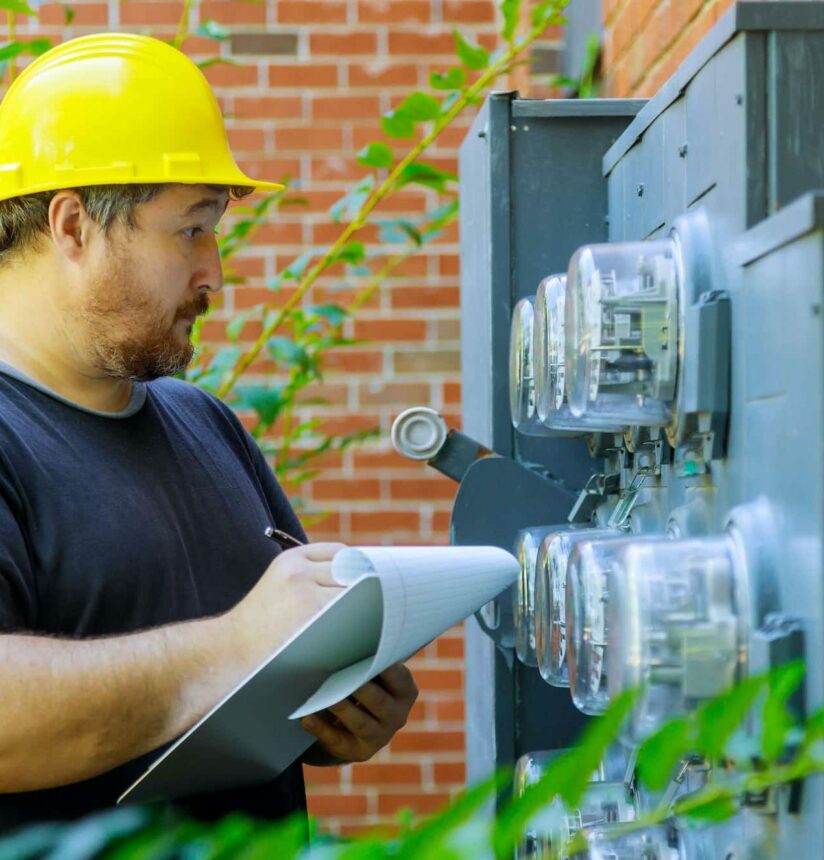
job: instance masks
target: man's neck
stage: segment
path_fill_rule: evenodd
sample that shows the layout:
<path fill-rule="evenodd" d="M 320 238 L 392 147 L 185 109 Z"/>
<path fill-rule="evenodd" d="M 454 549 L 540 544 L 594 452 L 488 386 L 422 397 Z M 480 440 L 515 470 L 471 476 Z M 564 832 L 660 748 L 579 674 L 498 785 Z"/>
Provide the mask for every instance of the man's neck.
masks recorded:
<path fill-rule="evenodd" d="M 59 323 L 55 309 L 45 298 L 28 271 L 25 279 L 28 283 L 5 283 L 10 273 L 3 272 L 0 276 L 0 359 L 21 373 L 76 404 L 100 412 L 119 412 L 126 408 L 131 398 L 132 381 L 104 376 L 82 365 L 67 333 Z"/>

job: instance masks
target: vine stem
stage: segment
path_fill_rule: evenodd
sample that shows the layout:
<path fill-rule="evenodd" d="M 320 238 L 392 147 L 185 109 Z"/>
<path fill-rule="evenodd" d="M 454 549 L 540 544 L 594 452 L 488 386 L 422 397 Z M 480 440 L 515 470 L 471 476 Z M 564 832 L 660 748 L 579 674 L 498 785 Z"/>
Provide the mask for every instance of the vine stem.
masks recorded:
<path fill-rule="evenodd" d="M 184 4 L 176 35 L 173 42 L 175 48 L 180 49 L 184 41 L 190 30 L 190 23 L 191 13 L 195 0 L 184 0 Z"/>
<path fill-rule="evenodd" d="M 339 255 L 350 239 L 366 225 L 366 219 L 376 207 L 393 189 L 407 167 L 413 163 L 439 136 L 444 129 L 498 77 L 504 72 L 515 58 L 544 32 L 560 16 L 557 9 L 537 26 L 534 26 L 520 42 L 515 43 L 464 92 L 447 113 L 435 121 L 433 129 L 398 163 L 385 180 L 369 197 L 350 223 L 303 279 L 296 291 L 281 309 L 275 318 L 263 331 L 248 352 L 239 359 L 226 381 L 218 388 L 216 395 L 222 399 L 232 390 L 237 381 L 250 366 L 264 348 L 268 340 L 280 327 L 289 314 L 319 277 Z"/>
<path fill-rule="evenodd" d="M 7 10 L 7 19 L 9 43 L 14 43 L 16 40 L 16 18 L 15 13 L 11 10 Z M 14 82 L 16 75 L 16 58 L 12 56 L 9 60 L 9 82 L 10 84 Z"/>

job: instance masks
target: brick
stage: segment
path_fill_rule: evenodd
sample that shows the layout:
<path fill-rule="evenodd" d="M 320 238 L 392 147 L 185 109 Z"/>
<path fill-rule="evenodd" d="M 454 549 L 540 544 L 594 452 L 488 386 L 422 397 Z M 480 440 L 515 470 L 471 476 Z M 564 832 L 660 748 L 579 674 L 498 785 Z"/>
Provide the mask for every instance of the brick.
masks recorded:
<path fill-rule="evenodd" d="M 447 320 L 435 320 L 435 338 L 438 342 L 451 341 L 460 341 L 461 329 L 460 319 L 449 319 Z"/>
<path fill-rule="evenodd" d="M 420 517 L 418 513 L 413 511 L 374 511 L 366 513 L 352 512 L 351 517 L 351 527 L 353 531 L 368 532 L 417 531 L 420 527 Z"/>
<path fill-rule="evenodd" d="M 422 320 L 391 319 L 369 320 L 356 320 L 354 326 L 354 337 L 359 340 L 386 342 L 411 341 L 420 341 L 426 339 L 426 323 Z"/>
<path fill-rule="evenodd" d="M 353 159 L 337 155 L 319 158 L 312 158 L 309 168 L 309 178 L 314 181 L 324 181 L 335 180 L 343 182 L 357 181 L 363 178 L 365 169 Z M 341 225 L 334 225 L 339 233 Z"/>
<path fill-rule="evenodd" d="M 489 0 L 443 0 L 443 20 L 448 23 L 460 23 L 469 24 L 494 23 L 496 19 L 496 11 L 494 3 Z"/>
<path fill-rule="evenodd" d="M 301 89 L 315 87 L 337 87 L 339 82 L 337 65 L 328 64 L 317 64 L 305 63 L 292 63 L 284 65 L 270 65 L 268 71 L 268 79 L 270 87 L 285 87 Z"/>
<path fill-rule="evenodd" d="M 438 658 L 458 659 L 462 659 L 464 655 L 464 642 L 463 638 L 441 636 L 436 642 L 436 650 Z"/>
<path fill-rule="evenodd" d="M 380 482 L 376 480 L 356 480 L 324 479 L 318 478 L 313 481 L 313 497 L 318 500 L 378 499 L 380 495 Z"/>
<path fill-rule="evenodd" d="M 466 780 L 466 768 L 463 763 L 455 762 L 436 762 L 434 765 L 434 777 L 437 784 L 464 784 Z"/>
<path fill-rule="evenodd" d="M 437 701 L 432 704 L 435 717 L 439 722 L 462 722 L 465 718 L 465 707 L 463 701 Z"/>
<path fill-rule="evenodd" d="M 463 689 L 463 672 L 459 669 L 416 669 L 414 673 L 416 682 L 420 690 L 455 691 L 459 691 Z"/>
<path fill-rule="evenodd" d="M 278 22 L 285 24 L 307 24 L 311 25 L 345 23 L 347 19 L 347 5 L 345 0 L 312 0 L 308 2 L 304 0 L 279 0 L 276 6 Z"/>
<path fill-rule="evenodd" d="M 407 23 L 428 23 L 430 19 L 430 2 L 426 0 L 359 0 L 357 7 L 358 20 L 364 23 L 392 23 L 396 24 Z"/>
<path fill-rule="evenodd" d="M 454 372 L 460 369 L 460 352 L 452 350 L 423 350 L 419 351 L 397 351 L 393 357 L 393 367 L 396 373 L 433 373 Z"/>
<path fill-rule="evenodd" d="M 211 19 L 225 25 L 266 24 L 266 5 L 262 3 L 241 2 L 241 0 L 228 1 L 224 0 L 204 0 L 200 4 L 200 16 L 201 20 Z"/>
<path fill-rule="evenodd" d="M 276 212 L 271 222 L 259 226 L 254 234 L 255 242 L 264 246 L 276 244 L 281 246 L 292 245 L 301 245 L 303 241 L 303 231 L 301 225 L 280 220 L 280 216 Z"/>
<path fill-rule="evenodd" d="M 325 150 L 343 150 L 343 133 L 341 128 L 322 128 L 300 127 L 298 128 L 276 128 L 275 133 L 275 148 L 280 151 L 296 151 L 303 152 L 311 149 L 316 151 Z"/>
<path fill-rule="evenodd" d="M 336 95 L 334 96 L 316 96 L 312 99 L 311 114 L 315 120 L 333 119 L 338 120 L 349 120 L 361 118 L 372 118 L 381 115 L 380 99 L 379 95 L 369 96 Z"/>
<path fill-rule="evenodd" d="M 462 400 L 462 393 L 461 384 L 458 382 L 443 382 L 443 402 L 447 404 L 460 404 Z"/>
<path fill-rule="evenodd" d="M 315 816 L 350 815 L 361 815 L 366 814 L 368 807 L 368 798 L 362 794 L 357 795 L 337 793 L 333 794 L 323 794 L 313 793 L 307 797 L 308 802 L 309 814 Z"/>
<path fill-rule="evenodd" d="M 358 393 L 358 401 L 361 406 L 394 405 L 404 408 L 411 405 L 428 402 L 430 398 L 430 386 L 425 383 L 396 383 L 381 381 L 377 381 L 360 385 Z"/>
<path fill-rule="evenodd" d="M 352 770 L 352 784 L 357 785 L 391 785 L 420 784 L 422 777 L 421 767 L 417 764 L 390 764 L 366 762 L 353 765 Z"/>
<path fill-rule="evenodd" d="M 204 74 L 209 82 L 214 87 L 249 87 L 256 86 L 258 82 L 258 71 L 256 67 L 252 66 L 234 65 L 218 63 L 204 69 Z"/>
<path fill-rule="evenodd" d="M 452 36 L 439 30 L 428 32 L 398 31 L 389 33 L 389 52 L 391 56 L 404 55 L 424 55 L 428 56 L 437 55 L 454 55 L 454 40 Z"/>
<path fill-rule="evenodd" d="M 351 414 L 344 416 L 331 417 L 323 420 L 319 427 L 319 431 L 326 435 L 344 435 L 352 433 L 372 430 L 380 425 L 380 421 L 379 417 L 373 415 L 357 414 Z"/>
<path fill-rule="evenodd" d="M 407 499 L 411 500 L 416 499 L 424 500 L 437 499 L 453 499 L 458 487 L 450 479 L 434 477 L 430 479 L 419 479 L 399 478 L 390 480 L 390 496 L 397 500 Z"/>
<path fill-rule="evenodd" d="M 238 163 L 247 174 L 257 179 L 279 181 L 299 174 L 300 168 L 300 160 L 293 158 L 239 158 Z M 256 241 L 260 241 L 257 233 L 255 233 Z M 278 217 L 276 212 L 272 217 Z"/>
<path fill-rule="evenodd" d="M 75 13 L 71 23 L 71 27 L 94 26 L 107 26 L 109 20 L 108 5 L 104 3 L 77 3 L 71 7 Z M 59 3 L 47 3 L 40 6 L 38 12 L 39 26 L 55 26 L 61 28 L 65 27 L 66 5 Z"/>
<path fill-rule="evenodd" d="M 265 143 L 265 137 L 262 129 L 258 128 L 236 128 L 228 124 L 227 132 L 231 149 L 235 153 L 248 151 L 255 152 L 263 150 Z"/>
<path fill-rule="evenodd" d="M 230 40 L 231 54 L 236 55 L 296 55 L 298 46 L 298 34 L 293 32 L 246 32 L 246 33 L 233 33 Z"/>
<path fill-rule="evenodd" d="M 408 793 L 398 794 L 387 792 L 381 792 L 378 796 L 378 813 L 393 815 L 404 809 L 410 809 L 417 814 L 427 814 L 436 812 L 449 803 L 450 797 L 447 793 L 436 792 L 425 794 L 418 794 Z"/>
<path fill-rule="evenodd" d="M 337 767 L 313 767 L 304 765 L 304 776 L 306 781 L 308 793 L 312 793 L 314 786 L 322 786 L 321 791 L 326 791 L 329 785 L 339 786 L 341 779 L 341 769 Z"/>
<path fill-rule="evenodd" d="M 393 287 L 390 291 L 390 300 L 393 308 L 400 309 L 447 307 L 460 307 L 460 290 L 456 287 Z"/>
<path fill-rule="evenodd" d="M 451 511 L 434 511 L 432 522 L 433 531 L 445 533 L 449 531 L 451 520 Z"/>
<path fill-rule="evenodd" d="M 162 24 L 176 24 L 180 21 L 182 10 L 182 5 L 176 2 L 165 2 L 165 0 L 129 0 L 122 4 L 120 11 L 121 23 L 125 25 L 143 25 L 148 24 L 156 26 Z"/>
<path fill-rule="evenodd" d="M 257 97 L 235 97 L 232 115 L 235 119 L 301 119 L 303 114 L 303 103 L 301 98 L 295 97 L 278 97 L 261 96 Z"/>
<path fill-rule="evenodd" d="M 355 31 L 331 33 L 310 33 L 310 52 L 313 56 L 322 55 L 329 55 L 342 56 L 364 54 L 373 54 L 377 52 L 377 37 L 375 33 Z"/>
<path fill-rule="evenodd" d="M 348 82 L 351 87 L 379 87 L 383 88 L 393 86 L 417 86 L 421 78 L 418 65 L 408 63 L 400 63 L 383 59 L 377 59 L 368 63 L 355 63 L 350 66 L 348 72 Z"/>

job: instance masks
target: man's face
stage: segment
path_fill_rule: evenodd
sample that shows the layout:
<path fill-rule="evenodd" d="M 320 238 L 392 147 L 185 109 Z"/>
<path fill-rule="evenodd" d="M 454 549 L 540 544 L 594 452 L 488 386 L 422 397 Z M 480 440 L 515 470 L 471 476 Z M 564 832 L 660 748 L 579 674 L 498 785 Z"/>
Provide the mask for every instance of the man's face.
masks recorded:
<path fill-rule="evenodd" d="M 135 229 L 114 224 L 108 237 L 102 237 L 102 250 L 85 284 L 76 314 L 82 347 L 96 369 L 114 378 L 149 380 L 183 371 L 189 364 L 195 351 L 189 337 L 196 317 L 209 309 L 208 293 L 222 288 L 222 275 L 215 230 L 227 204 L 227 194 L 201 186 L 174 185 L 161 191 L 154 199 L 135 208 Z"/>

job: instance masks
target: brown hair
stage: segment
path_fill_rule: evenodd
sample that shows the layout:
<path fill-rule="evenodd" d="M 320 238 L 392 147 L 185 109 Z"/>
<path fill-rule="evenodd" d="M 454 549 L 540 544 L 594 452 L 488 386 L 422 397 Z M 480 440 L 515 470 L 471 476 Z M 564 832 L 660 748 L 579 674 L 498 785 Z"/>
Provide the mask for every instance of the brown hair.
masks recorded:
<path fill-rule="evenodd" d="M 49 191 L 0 201 L 0 265 L 34 246 L 41 237 L 49 232 L 49 205 L 56 191 Z M 97 185 L 74 189 L 81 199 L 88 214 L 107 234 L 115 222 L 131 229 L 135 227 L 134 213 L 137 206 L 150 201 L 165 188 L 170 187 L 166 184 Z M 228 190 L 230 199 L 240 199 L 253 192 L 252 188 L 242 186 L 230 187 L 208 185 L 213 191 Z"/>

